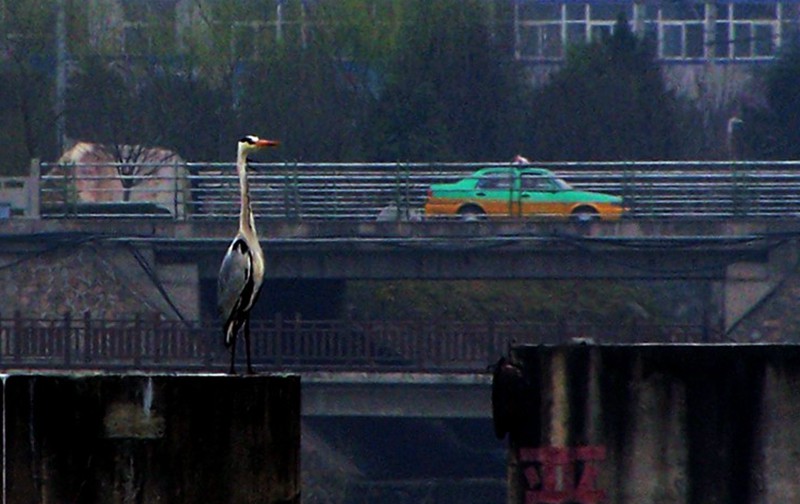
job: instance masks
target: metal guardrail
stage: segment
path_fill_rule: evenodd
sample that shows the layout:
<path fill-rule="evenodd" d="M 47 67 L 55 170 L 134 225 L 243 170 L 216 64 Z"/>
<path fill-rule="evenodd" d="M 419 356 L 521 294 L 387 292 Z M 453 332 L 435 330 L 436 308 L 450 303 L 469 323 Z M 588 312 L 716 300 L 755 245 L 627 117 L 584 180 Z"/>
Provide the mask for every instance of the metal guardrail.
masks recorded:
<path fill-rule="evenodd" d="M 645 162 L 581 162 L 535 163 L 531 165 L 549 168 L 578 189 L 602 192 L 622 196 L 630 218 L 728 218 L 732 217 L 791 218 L 800 216 L 800 161 L 743 161 L 739 162 L 651 161 Z M 512 165 L 505 163 L 253 163 L 250 179 L 253 209 L 259 218 L 309 220 L 422 220 L 424 203 L 431 184 L 457 181 L 482 167 Z M 237 177 L 232 163 L 186 163 L 182 181 L 156 174 L 141 178 L 147 181 L 147 187 L 132 186 L 125 202 L 120 198 L 109 201 L 111 193 L 119 195 L 121 183 L 113 177 L 86 177 L 74 166 L 60 166 L 59 175 L 49 175 L 58 164 L 42 164 L 41 186 L 42 217 L 153 217 L 187 219 L 233 218 L 238 215 L 239 193 Z"/>
<path fill-rule="evenodd" d="M 253 320 L 251 330 L 253 363 L 259 367 L 273 369 L 390 370 L 428 372 L 481 372 L 507 350 L 508 343 L 563 343 L 577 338 L 599 342 L 720 342 L 718 335 L 701 326 L 604 323 L 572 323 L 565 321 L 489 321 L 477 322 L 448 320 L 426 321 L 417 320 L 377 321 L 353 320 L 301 320 L 277 318 L 269 321 Z M 74 318 L 68 314 L 58 319 L 29 319 L 17 313 L 10 318 L 0 318 L 0 369 L 28 368 L 37 369 L 196 369 L 227 370 L 230 356 L 223 345 L 220 326 L 212 321 L 187 323 L 138 317 L 124 320 L 93 319 L 89 314 Z M 242 361 L 244 352 L 240 349 L 236 354 Z"/>

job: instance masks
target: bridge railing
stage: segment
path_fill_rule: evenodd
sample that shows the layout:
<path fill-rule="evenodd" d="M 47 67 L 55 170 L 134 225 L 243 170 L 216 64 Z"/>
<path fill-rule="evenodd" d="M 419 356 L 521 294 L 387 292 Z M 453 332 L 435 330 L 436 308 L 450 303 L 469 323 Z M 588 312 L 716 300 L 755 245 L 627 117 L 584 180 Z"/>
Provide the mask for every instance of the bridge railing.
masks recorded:
<path fill-rule="evenodd" d="M 558 162 L 533 164 L 551 169 L 578 189 L 597 191 L 623 196 L 629 217 L 718 218 L 739 216 L 760 217 L 783 217 L 800 215 L 800 161 L 638 161 L 634 162 Z M 431 184 L 456 181 L 483 167 L 509 165 L 501 163 L 253 163 L 250 181 L 253 208 L 259 218 L 308 220 L 333 219 L 358 220 L 422 220 L 425 199 Z M 185 163 L 185 169 L 172 170 L 175 176 L 151 175 L 125 181 L 129 188 L 123 191 L 118 177 L 83 176 L 80 166 L 43 164 L 40 185 L 43 217 L 149 217 L 201 219 L 232 218 L 238 214 L 238 178 L 232 163 Z M 140 173 L 152 173 L 152 167 L 141 166 Z"/>
<path fill-rule="evenodd" d="M 507 350 L 509 343 L 561 343 L 580 339 L 603 343 L 626 342 L 720 342 L 719 335 L 699 326 L 685 325 L 606 324 L 570 323 L 563 321 L 492 321 L 478 322 L 447 320 L 434 321 L 404 320 L 395 321 L 278 319 L 253 322 L 251 329 L 253 362 L 261 369 L 394 370 L 413 372 L 481 372 Z M 217 323 L 167 321 L 142 317 L 123 320 L 96 319 L 87 313 L 79 317 L 68 315 L 55 319 L 30 319 L 16 313 L 9 318 L 0 317 L 0 369 L 22 368 L 67 369 L 187 369 L 226 370 L 229 363 L 229 355 L 222 343 L 221 330 Z M 241 341 L 237 354 L 241 363 L 244 356 Z"/>

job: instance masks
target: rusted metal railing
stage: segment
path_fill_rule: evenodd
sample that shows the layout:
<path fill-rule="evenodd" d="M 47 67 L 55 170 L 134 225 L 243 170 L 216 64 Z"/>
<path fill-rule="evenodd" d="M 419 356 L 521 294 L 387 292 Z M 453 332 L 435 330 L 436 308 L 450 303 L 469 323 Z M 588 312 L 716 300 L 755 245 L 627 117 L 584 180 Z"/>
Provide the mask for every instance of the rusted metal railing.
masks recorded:
<path fill-rule="evenodd" d="M 505 352 L 510 343 L 560 343 L 574 341 L 593 341 L 599 343 L 634 342 L 713 342 L 721 340 L 717 334 L 701 326 L 640 324 L 633 321 L 622 323 L 579 323 L 562 320 L 538 321 L 305 320 L 277 318 L 252 322 L 252 358 L 258 367 L 270 369 L 390 370 L 414 372 L 479 372 Z M 89 369 L 225 370 L 229 361 L 229 355 L 223 345 L 221 331 L 217 323 L 168 321 L 140 316 L 124 320 L 94 319 L 89 313 L 76 317 L 67 314 L 57 319 L 27 319 L 18 312 L 7 318 L 0 317 L 0 368 Z"/>

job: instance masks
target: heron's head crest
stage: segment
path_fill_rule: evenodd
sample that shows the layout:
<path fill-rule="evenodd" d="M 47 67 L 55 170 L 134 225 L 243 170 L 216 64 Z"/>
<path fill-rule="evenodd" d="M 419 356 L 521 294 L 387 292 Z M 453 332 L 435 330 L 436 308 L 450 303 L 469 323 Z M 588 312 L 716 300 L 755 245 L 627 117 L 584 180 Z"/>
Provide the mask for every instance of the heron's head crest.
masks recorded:
<path fill-rule="evenodd" d="M 255 135 L 246 135 L 239 140 L 238 144 L 240 152 L 245 153 L 245 154 L 253 151 L 268 147 L 275 147 L 279 145 L 279 142 L 275 140 L 262 139 Z"/>

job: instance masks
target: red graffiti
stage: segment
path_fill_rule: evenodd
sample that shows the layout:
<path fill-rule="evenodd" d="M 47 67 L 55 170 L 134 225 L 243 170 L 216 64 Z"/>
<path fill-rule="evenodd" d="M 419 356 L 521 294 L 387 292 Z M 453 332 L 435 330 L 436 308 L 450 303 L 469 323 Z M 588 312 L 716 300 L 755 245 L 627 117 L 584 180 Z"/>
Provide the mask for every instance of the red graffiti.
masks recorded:
<path fill-rule="evenodd" d="M 544 447 L 519 449 L 519 460 L 528 487 L 525 493 L 525 504 L 595 504 L 605 500 L 605 492 L 596 488 L 599 471 L 597 463 L 605 459 L 606 451 L 605 446 L 582 446 L 578 447 Z"/>

